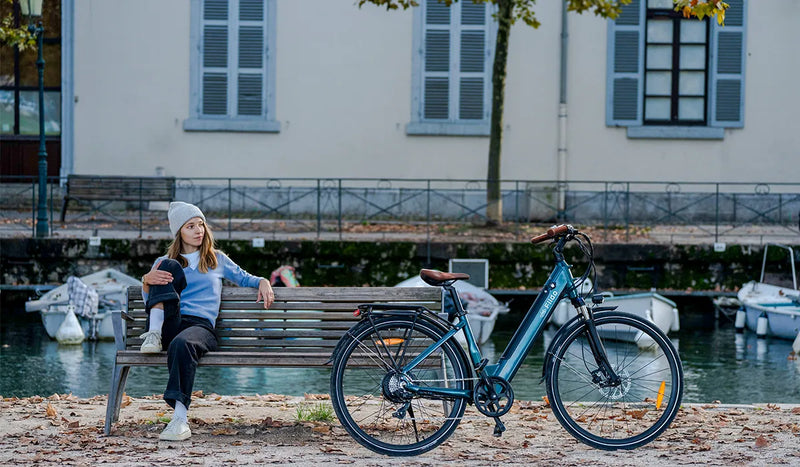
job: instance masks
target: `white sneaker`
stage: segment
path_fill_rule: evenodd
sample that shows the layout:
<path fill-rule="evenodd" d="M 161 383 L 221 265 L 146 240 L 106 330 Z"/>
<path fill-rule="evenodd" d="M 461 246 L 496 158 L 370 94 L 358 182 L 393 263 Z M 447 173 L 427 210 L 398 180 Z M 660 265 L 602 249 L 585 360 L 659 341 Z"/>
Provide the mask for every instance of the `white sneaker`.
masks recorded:
<path fill-rule="evenodd" d="M 144 339 L 144 341 L 141 346 L 140 351 L 142 353 L 157 353 L 161 352 L 162 348 L 161 341 L 161 333 L 154 331 L 150 331 L 139 336 Z"/>
<path fill-rule="evenodd" d="M 185 440 L 191 437 L 191 431 L 187 422 L 174 418 L 173 418 L 158 438 L 161 440 L 170 441 L 178 441 Z"/>

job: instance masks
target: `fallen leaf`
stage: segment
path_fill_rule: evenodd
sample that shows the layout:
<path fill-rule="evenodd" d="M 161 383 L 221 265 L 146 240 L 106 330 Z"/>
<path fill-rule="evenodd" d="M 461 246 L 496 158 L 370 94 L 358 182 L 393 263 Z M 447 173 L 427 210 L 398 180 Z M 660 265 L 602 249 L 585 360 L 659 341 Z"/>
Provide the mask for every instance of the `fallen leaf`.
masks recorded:
<path fill-rule="evenodd" d="M 46 407 L 46 413 L 47 417 L 51 418 L 55 418 L 57 415 L 56 409 L 48 402 L 47 406 Z"/>
<path fill-rule="evenodd" d="M 307 393 L 303 395 L 306 400 L 329 400 L 330 396 L 327 394 L 311 394 Z"/>
<path fill-rule="evenodd" d="M 333 446 L 327 445 L 324 445 L 319 447 L 322 452 L 330 453 L 337 452 L 343 452 L 342 450 Z"/>
<path fill-rule="evenodd" d="M 765 436 L 761 435 L 757 438 L 756 437 L 755 446 L 757 448 L 762 448 L 770 445 L 772 443 Z"/>
<path fill-rule="evenodd" d="M 312 432 L 320 433 L 325 434 L 329 434 L 331 431 L 331 427 L 327 425 L 322 425 L 318 426 L 315 426 L 311 428 Z"/>
<path fill-rule="evenodd" d="M 795 407 L 791 409 L 791 413 L 793 414 L 800 415 L 800 407 Z"/>

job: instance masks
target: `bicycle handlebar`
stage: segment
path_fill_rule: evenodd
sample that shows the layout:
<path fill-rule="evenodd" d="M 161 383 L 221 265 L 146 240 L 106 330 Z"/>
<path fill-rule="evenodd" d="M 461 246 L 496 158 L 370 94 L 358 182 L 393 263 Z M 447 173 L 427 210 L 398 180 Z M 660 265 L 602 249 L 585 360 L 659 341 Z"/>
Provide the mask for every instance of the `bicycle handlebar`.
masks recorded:
<path fill-rule="evenodd" d="M 551 238 L 563 235 L 567 233 L 574 232 L 575 230 L 571 225 L 567 224 L 562 224 L 560 225 L 551 227 L 545 234 L 542 234 L 532 238 L 531 241 L 532 244 L 540 243 Z"/>

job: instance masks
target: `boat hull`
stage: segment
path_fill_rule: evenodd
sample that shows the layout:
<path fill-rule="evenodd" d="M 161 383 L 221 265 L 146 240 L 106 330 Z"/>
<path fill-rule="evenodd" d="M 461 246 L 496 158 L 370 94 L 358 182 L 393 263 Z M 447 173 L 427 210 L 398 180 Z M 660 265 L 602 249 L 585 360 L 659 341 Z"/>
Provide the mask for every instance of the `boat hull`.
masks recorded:
<path fill-rule="evenodd" d="M 97 314 L 91 319 L 79 316 L 77 317 L 83 331 L 85 338 L 91 340 L 114 340 L 113 322 L 111 316 L 111 312 L 103 312 Z M 62 324 L 67 314 L 66 306 L 52 306 L 47 309 L 40 311 L 42 322 L 49 337 L 55 339 L 58 330 Z"/>
<path fill-rule="evenodd" d="M 477 343 L 481 345 L 488 341 L 496 322 L 498 311 L 494 310 L 490 315 L 486 316 L 474 313 L 468 313 L 467 318 L 470 328 Z M 456 338 L 461 345 L 466 345 L 466 339 L 463 333 L 461 332 L 456 334 Z"/>
<path fill-rule="evenodd" d="M 87 339 L 114 340 L 113 322 L 111 318 L 111 311 L 123 309 L 126 299 L 127 286 L 141 286 L 141 282 L 134 278 L 111 268 L 80 277 L 80 280 L 97 292 L 100 298 L 100 303 L 97 314 L 91 317 L 76 315 Z M 49 337 L 55 339 L 56 333 L 66 317 L 69 295 L 68 287 L 66 283 L 47 292 L 39 299 L 26 302 L 25 307 L 28 312 L 40 312 L 43 324 Z"/>
<path fill-rule="evenodd" d="M 672 301 L 655 292 L 618 296 L 609 295 L 604 298 L 603 306 L 618 306 L 617 311 L 635 315 L 653 323 L 663 332 L 667 334 L 671 331 L 678 331 L 680 327 L 677 305 Z M 568 300 L 562 300 L 554 312 L 550 322 L 560 327 L 575 315 L 574 308 Z M 620 333 L 616 331 L 613 336 L 601 333 L 601 337 L 611 338 L 628 342 L 636 342 L 640 346 L 645 347 L 653 344 L 653 340 L 639 332 Z"/>
<path fill-rule="evenodd" d="M 455 288 L 467 310 L 467 317 L 470 328 L 477 343 L 482 344 L 487 342 L 492 332 L 499 313 L 508 312 L 508 307 L 504 304 L 497 301 L 491 294 L 480 288 L 463 281 L 455 282 Z M 431 287 L 426 283 L 420 278 L 415 276 L 395 285 L 395 287 Z M 458 332 L 455 338 L 463 345 L 467 344 L 463 332 Z M 447 307 L 447 299 L 443 305 Z"/>
<path fill-rule="evenodd" d="M 787 339 L 795 339 L 800 331 L 800 305 L 791 298 L 797 294 L 797 290 L 753 281 L 744 285 L 738 293 L 738 297 L 744 307 L 746 314 L 745 325 L 749 330 L 756 332 L 759 317 L 764 316 L 767 320 L 766 336 Z"/>

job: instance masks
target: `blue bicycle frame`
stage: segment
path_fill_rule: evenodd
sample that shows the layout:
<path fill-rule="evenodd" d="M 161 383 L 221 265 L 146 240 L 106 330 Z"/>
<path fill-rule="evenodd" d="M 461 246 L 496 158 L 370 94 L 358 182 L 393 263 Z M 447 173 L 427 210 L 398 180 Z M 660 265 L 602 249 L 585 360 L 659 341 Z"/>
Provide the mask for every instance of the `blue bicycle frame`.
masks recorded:
<path fill-rule="evenodd" d="M 522 322 L 496 364 L 487 366 L 483 369 L 487 376 L 498 376 L 510 382 L 519 369 L 535 341 L 541 334 L 560 299 L 564 294 L 573 304 L 577 304 L 581 313 L 587 316 L 585 304 L 573 286 L 573 278 L 570 267 L 560 253 L 556 252 L 556 264 L 542 290 L 524 317 Z M 445 290 L 452 295 L 457 311 L 458 320 L 444 336 L 411 361 L 402 367 L 403 374 L 409 372 L 432 354 L 459 331 L 463 329 L 474 369 L 479 367 L 482 357 L 467 320 L 466 314 L 452 285 L 445 285 Z M 472 398 L 472 391 L 468 389 L 455 389 L 440 387 L 424 387 L 409 383 L 405 389 L 413 393 L 420 393 L 445 397 Z"/>

